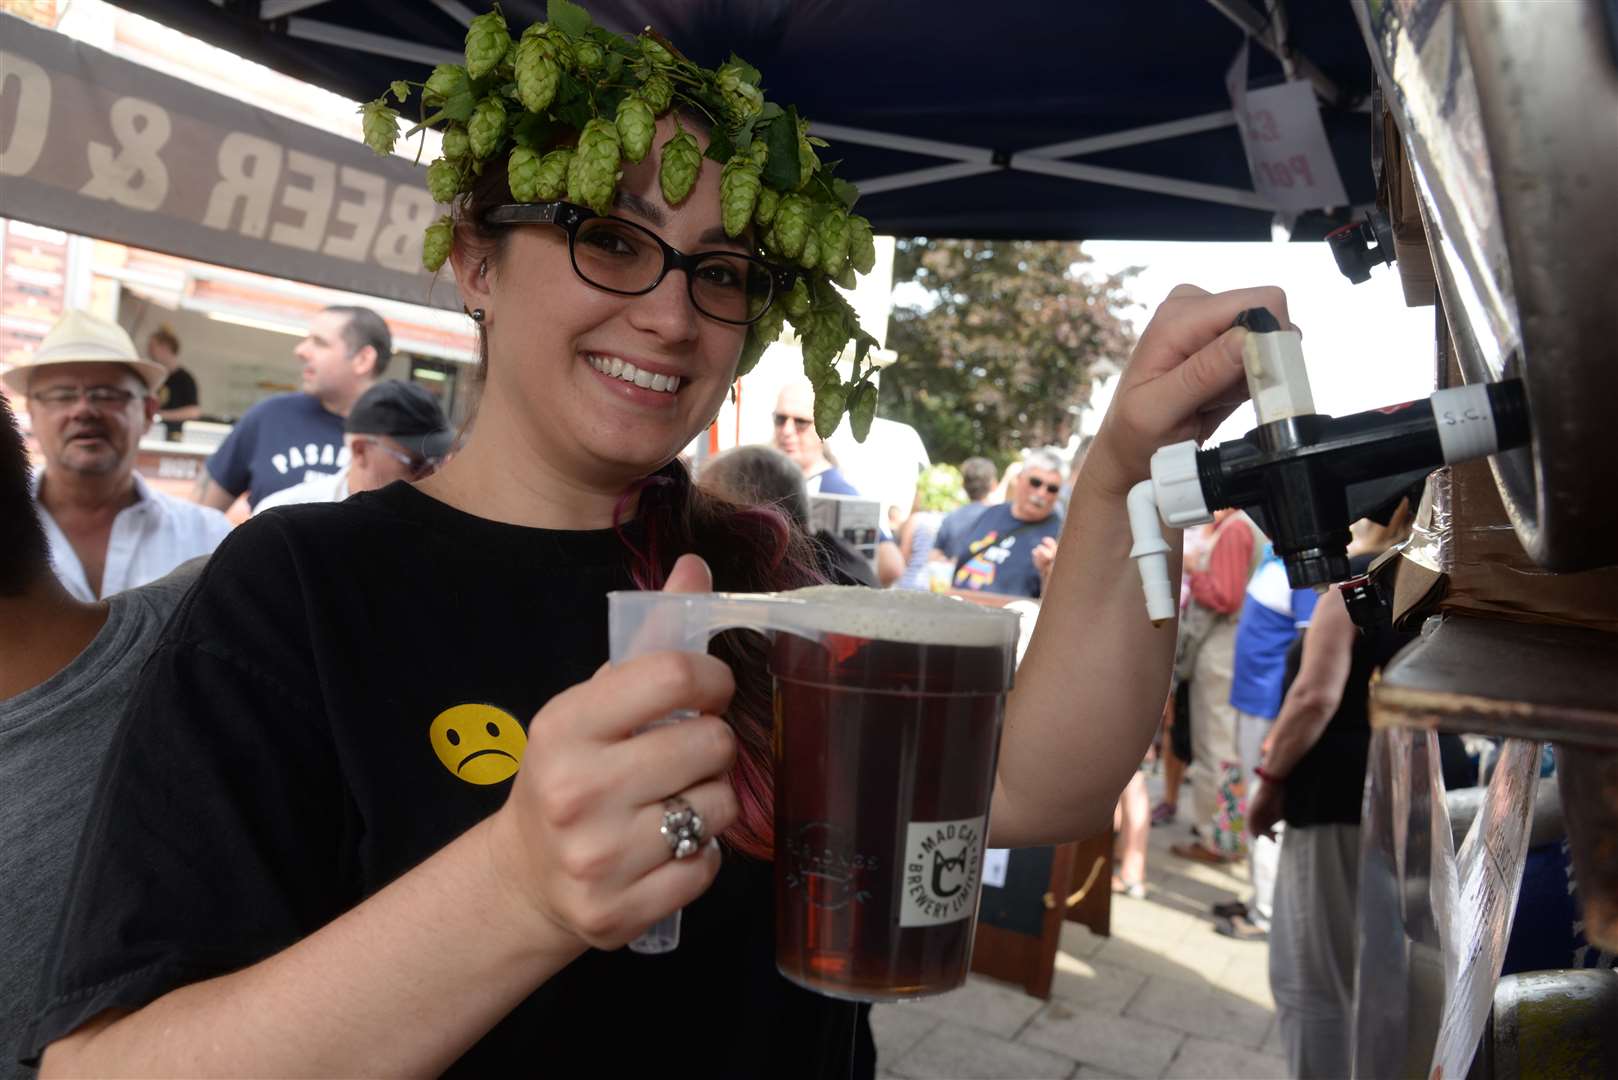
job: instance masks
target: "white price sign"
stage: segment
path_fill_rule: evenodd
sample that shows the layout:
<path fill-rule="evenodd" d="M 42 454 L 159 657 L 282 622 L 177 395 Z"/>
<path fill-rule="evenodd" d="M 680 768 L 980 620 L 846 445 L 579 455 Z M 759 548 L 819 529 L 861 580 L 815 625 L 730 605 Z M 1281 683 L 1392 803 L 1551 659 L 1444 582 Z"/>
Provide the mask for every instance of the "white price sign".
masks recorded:
<path fill-rule="evenodd" d="M 1312 84 L 1300 79 L 1249 92 L 1247 88 L 1249 44 L 1245 39 L 1227 76 L 1228 89 L 1257 193 L 1268 198 L 1277 209 L 1290 214 L 1347 205 L 1348 199 L 1322 123 Z"/>

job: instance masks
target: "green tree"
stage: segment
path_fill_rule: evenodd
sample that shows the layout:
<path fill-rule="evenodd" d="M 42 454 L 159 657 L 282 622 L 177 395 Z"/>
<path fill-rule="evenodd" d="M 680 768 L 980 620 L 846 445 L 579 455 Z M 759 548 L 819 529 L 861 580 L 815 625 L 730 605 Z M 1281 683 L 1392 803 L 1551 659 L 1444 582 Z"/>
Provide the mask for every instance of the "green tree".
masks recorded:
<path fill-rule="evenodd" d="M 1025 446 L 1066 443 L 1076 418 L 1068 409 L 1088 403 L 1092 365 L 1106 359 L 1122 365 L 1134 345 L 1134 333 L 1119 311 L 1132 302 L 1124 287 L 1130 272 L 1105 277 L 1085 272 L 1090 260 L 1077 242 L 932 240 L 918 238 L 898 241 L 894 284 L 913 283 L 926 291 L 918 303 L 894 309 L 886 342 L 900 358 L 882 379 L 880 415 L 914 425 L 936 461 L 957 462 L 978 453 L 1007 463 Z"/>

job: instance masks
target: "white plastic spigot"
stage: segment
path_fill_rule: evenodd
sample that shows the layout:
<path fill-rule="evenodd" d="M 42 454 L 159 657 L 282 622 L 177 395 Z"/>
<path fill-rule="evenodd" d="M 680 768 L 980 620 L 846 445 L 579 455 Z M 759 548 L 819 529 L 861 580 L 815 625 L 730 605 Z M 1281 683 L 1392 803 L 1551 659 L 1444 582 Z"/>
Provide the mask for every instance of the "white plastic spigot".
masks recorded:
<path fill-rule="evenodd" d="M 1155 626 L 1175 617 L 1178 609 L 1178 584 L 1170 579 L 1167 555 L 1171 549 L 1162 534 L 1162 523 L 1179 528 L 1212 520 L 1203 494 L 1196 464 L 1197 445 L 1193 440 L 1161 448 L 1151 459 L 1152 479 L 1141 481 L 1131 489 L 1126 502 L 1134 541 L 1130 554 L 1137 562 L 1149 617 Z"/>

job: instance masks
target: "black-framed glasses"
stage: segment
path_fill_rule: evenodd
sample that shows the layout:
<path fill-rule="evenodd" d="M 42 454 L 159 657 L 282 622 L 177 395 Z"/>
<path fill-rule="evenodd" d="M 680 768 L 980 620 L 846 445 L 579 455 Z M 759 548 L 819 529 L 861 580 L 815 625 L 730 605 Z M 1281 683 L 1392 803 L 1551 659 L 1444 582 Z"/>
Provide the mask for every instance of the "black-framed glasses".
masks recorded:
<path fill-rule="evenodd" d="M 29 394 L 30 398 L 52 409 L 60 409 L 73 406 L 82 398 L 99 411 L 106 410 L 115 411 L 126 406 L 139 395 L 122 388 L 110 386 L 95 386 L 89 387 L 63 386 Z"/>
<path fill-rule="evenodd" d="M 797 433 L 802 434 L 806 432 L 813 423 L 812 419 L 790 416 L 786 414 L 776 413 L 773 416 L 774 426 L 778 429 L 784 426 L 789 422 L 793 424 Z"/>
<path fill-rule="evenodd" d="M 1060 481 L 1043 481 L 1034 477 L 1030 476 L 1025 479 L 1032 491 L 1037 492 L 1043 490 L 1048 490 L 1053 494 L 1058 494 L 1060 489 Z"/>
<path fill-rule="evenodd" d="M 798 272 L 750 254 L 719 250 L 688 254 L 675 249 L 654 232 L 629 220 L 609 215 L 599 215 L 585 207 L 560 201 L 535 204 L 506 204 L 492 208 L 483 219 L 488 225 L 554 224 L 567 232 L 571 264 L 580 278 L 592 286 L 621 295 L 643 295 L 655 289 L 672 269 L 685 271 L 689 297 L 698 311 L 722 323 L 747 326 L 764 316 L 774 298 L 792 288 Z"/>

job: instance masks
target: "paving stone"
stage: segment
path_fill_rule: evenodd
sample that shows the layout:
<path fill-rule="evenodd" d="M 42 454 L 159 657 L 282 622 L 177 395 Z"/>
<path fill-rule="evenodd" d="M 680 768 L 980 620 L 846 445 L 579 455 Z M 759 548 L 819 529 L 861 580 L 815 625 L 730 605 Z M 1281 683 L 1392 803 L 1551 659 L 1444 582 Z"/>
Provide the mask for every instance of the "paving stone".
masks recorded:
<path fill-rule="evenodd" d="M 993 1080 L 1035 1080 L 1039 1078 L 1067 1078 L 1074 1072 L 1076 1063 L 1068 1057 L 1021 1043 L 995 1037 L 981 1031 L 946 1023 L 933 1030 L 892 1067 L 898 1075 L 919 1080 L 989 1078 Z"/>
<path fill-rule="evenodd" d="M 1212 980 L 1214 985 L 1234 995 L 1273 1011 L 1274 1003 L 1269 984 L 1268 949 L 1262 943 L 1248 942 L 1243 944 L 1242 950 L 1234 954 L 1224 970 Z"/>
<path fill-rule="evenodd" d="M 1284 1080 L 1286 1073 L 1285 1062 L 1281 1058 L 1242 1048 L 1227 1043 L 1191 1037 L 1181 1046 L 1178 1054 L 1163 1076 L 1177 1080 L 1208 1080 L 1212 1078 L 1239 1078 L 1248 1080 Z"/>
<path fill-rule="evenodd" d="M 1286 1053 L 1282 1042 L 1278 1018 L 1272 1023 L 1271 1027 L 1261 1048 L 1262 1053 L 1285 1059 Z"/>
<path fill-rule="evenodd" d="M 1198 987 L 1166 979 L 1150 979 L 1124 1011 L 1127 1017 L 1198 1036 L 1257 1050 L 1263 1042 L 1273 1018 L 1270 1010 L 1212 987 Z"/>
<path fill-rule="evenodd" d="M 1167 1067 L 1183 1037 L 1179 1032 L 1118 1015 L 1053 1003 L 1040 1013 L 1024 1030 L 1018 1040 L 1077 1060 L 1084 1065 L 1134 1078 L 1156 1078 Z"/>
<path fill-rule="evenodd" d="M 1081 1065 L 1074 1075 L 1074 1080 L 1128 1080 L 1119 1074 L 1104 1070 L 1097 1069 L 1090 1066 Z"/>
<path fill-rule="evenodd" d="M 942 995 L 918 1000 L 908 1005 L 947 1020 L 1011 1039 L 1045 1003 L 1029 995 L 1022 989 L 974 974 L 961 989 Z"/>
<path fill-rule="evenodd" d="M 870 1016 L 879 1069 L 901 1058 L 927 1034 L 945 1021 L 936 1014 L 918 1009 L 914 1003 L 873 1005 Z"/>
<path fill-rule="evenodd" d="M 1096 960 L 1083 960 L 1058 952 L 1056 959 L 1052 988 L 1052 999 L 1098 1012 L 1120 1014 L 1146 981 L 1148 976 L 1127 968 L 1106 964 Z"/>
<path fill-rule="evenodd" d="M 1128 968 L 1149 976 L 1159 976 L 1200 985 L 1208 984 L 1226 968 L 1231 956 L 1230 947 L 1235 944 L 1208 930 L 1203 936 L 1182 939 L 1177 942 L 1133 941 L 1122 938 L 1112 938 L 1089 960 Z"/>

